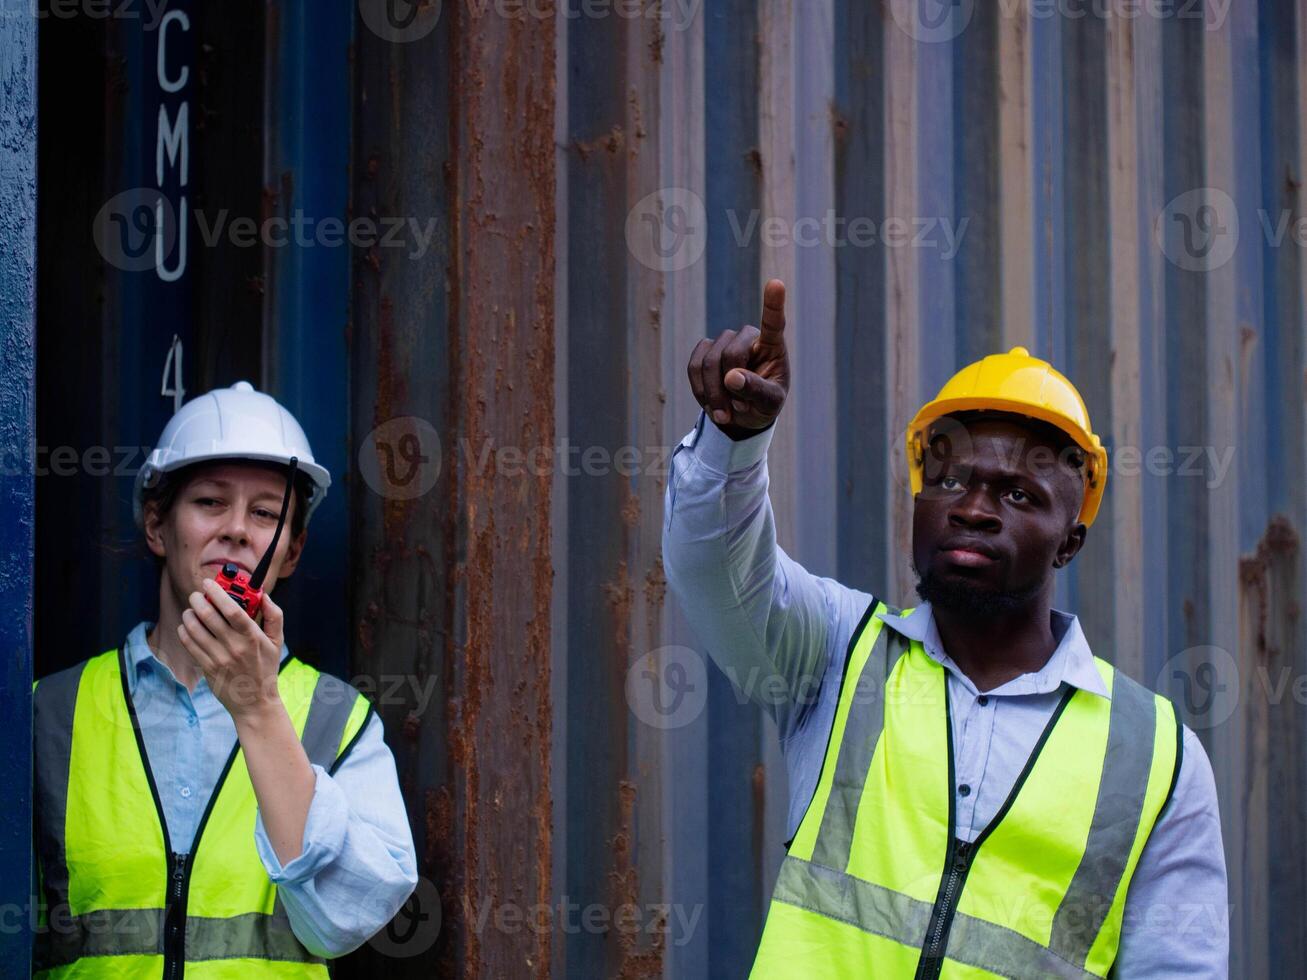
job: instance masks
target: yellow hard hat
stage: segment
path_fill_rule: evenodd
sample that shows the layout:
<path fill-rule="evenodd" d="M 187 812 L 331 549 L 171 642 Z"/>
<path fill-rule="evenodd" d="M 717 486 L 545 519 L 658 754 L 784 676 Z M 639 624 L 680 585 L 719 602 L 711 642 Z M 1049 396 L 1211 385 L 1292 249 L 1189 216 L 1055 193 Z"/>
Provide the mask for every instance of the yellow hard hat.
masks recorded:
<path fill-rule="evenodd" d="M 1093 523 L 1103 496 L 1107 475 L 1107 454 L 1098 436 L 1092 432 L 1086 405 L 1074 385 L 1046 361 L 1031 356 L 1026 348 L 1018 346 L 1004 354 L 989 355 L 957 372 L 942 388 L 936 398 L 922 407 L 906 430 L 906 448 L 912 494 L 921 493 L 927 432 L 931 424 L 944 415 L 963 411 L 986 410 L 1019 414 L 1049 423 L 1068 435 L 1086 454 L 1086 487 L 1079 520 L 1088 526 Z"/>

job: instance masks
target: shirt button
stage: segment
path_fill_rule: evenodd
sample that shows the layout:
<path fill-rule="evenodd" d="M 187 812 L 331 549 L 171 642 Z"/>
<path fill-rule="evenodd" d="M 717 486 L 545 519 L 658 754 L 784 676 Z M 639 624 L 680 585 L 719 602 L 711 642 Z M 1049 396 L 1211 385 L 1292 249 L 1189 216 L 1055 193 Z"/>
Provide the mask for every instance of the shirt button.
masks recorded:
<path fill-rule="evenodd" d="M 980 695 L 977 700 L 977 703 L 982 707 L 987 705 L 989 701 L 988 695 Z"/>
<path fill-rule="evenodd" d="M 180 788 L 180 795 L 185 798 L 189 798 L 191 794 L 191 790 L 189 786 L 184 786 Z"/>
<path fill-rule="evenodd" d="M 195 727 L 197 724 L 197 720 L 194 716 L 190 716 L 187 720 L 188 727 Z"/>
<path fill-rule="evenodd" d="M 965 783 L 958 786 L 958 791 L 959 795 L 965 797 L 969 795 L 971 791 L 970 785 Z"/>

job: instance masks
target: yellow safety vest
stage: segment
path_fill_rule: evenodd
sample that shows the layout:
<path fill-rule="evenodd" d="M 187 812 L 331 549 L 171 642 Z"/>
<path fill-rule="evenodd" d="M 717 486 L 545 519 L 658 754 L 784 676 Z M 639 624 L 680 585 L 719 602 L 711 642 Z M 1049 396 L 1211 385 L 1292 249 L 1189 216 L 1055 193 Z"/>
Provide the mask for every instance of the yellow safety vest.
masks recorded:
<path fill-rule="evenodd" d="M 112 980 L 185 977 L 189 980 L 264 977 L 327 978 L 326 961 L 309 953 L 293 934 L 286 912 L 254 846 L 257 801 L 239 742 L 235 745 L 209 801 L 188 855 L 174 854 L 127 682 L 125 657 L 115 649 L 39 681 L 34 687 L 35 831 L 43 901 L 34 953 L 37 977 Z M 333 772 L 352 748 L 373 710 L 366 698 L 349 685 L 287 655 L 279 671 L 278 690 L 310 761 Z"/>
<path fill-rule="evenodd" d="M 1105 977 L 1117 954 L 1125 896 L 1142 849 L 1174 786 L 1181 762 L 1181 724 L 1171 703 L 1094 657 L 1111 699 L 1069 685 L 1000 811 L 972 843 L 956 839 L 952 734 L 945 670 L 915 641 L 909 641 L 873 614 L 898 611 L 873 599 L 852 639 L 830 739 L 818 785 L 779 873 L 752 975 L 756 978 L 858 978 Z"/>

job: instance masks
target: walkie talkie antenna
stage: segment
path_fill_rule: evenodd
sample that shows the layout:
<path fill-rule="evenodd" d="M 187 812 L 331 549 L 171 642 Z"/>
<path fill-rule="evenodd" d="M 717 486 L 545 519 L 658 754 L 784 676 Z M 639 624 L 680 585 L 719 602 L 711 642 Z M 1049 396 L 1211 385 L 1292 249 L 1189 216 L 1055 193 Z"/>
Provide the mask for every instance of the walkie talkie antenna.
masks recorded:
<path fill-rule="evenodd" d="M 281 534 L 287 514 L 291 497 L 298 461 L 297 457 L 291 457 L 288 468 L 287 483 L 279 518 L 271 543 L 262 557 L 249 582 L 249 588 L 256 590 L 260 588 L 267 574 Z"/>

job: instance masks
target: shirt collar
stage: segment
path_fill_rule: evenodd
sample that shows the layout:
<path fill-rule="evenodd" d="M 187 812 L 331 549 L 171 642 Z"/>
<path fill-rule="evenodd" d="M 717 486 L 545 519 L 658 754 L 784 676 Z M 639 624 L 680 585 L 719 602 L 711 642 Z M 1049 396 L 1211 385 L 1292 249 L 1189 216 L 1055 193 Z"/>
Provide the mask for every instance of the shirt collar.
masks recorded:
<path fill-rule="evenodd" d="M 1059 637 L 1058 645 L 1042 669 L 1036 672 L 1023 674 L 986 693 L 1003 695 L 1045 693 L 1056 690 L 1063 682 L 1109 699 L 1110 694 L 1096 665 L 1076 615 L 1053 609 L 1051 613 L 1054 635 Z M 906 616 L 878 612 L 878 618 L 907 638 L 921 643 L 928 655 L 951 671 L 969 687 L 974 688 L 974 684 L 957 666 L 944 650 L 930 604 L 924 600 Z"/>
<path fill-rule="evenodd" d="M 169 676 L 172 672 L 159 660 L 150 647 L 146 638 L 149 631 L 154 627 L 154 622 L 142 621 L 131 630 L 126 639 L 124 652 L 128 670 L 129 689 L 133 694 L 143 665 L 148 670 L 168 671 Z M 280 661 L 284 662 L 289 653 L 288 645 L 282 643 Z"/>

